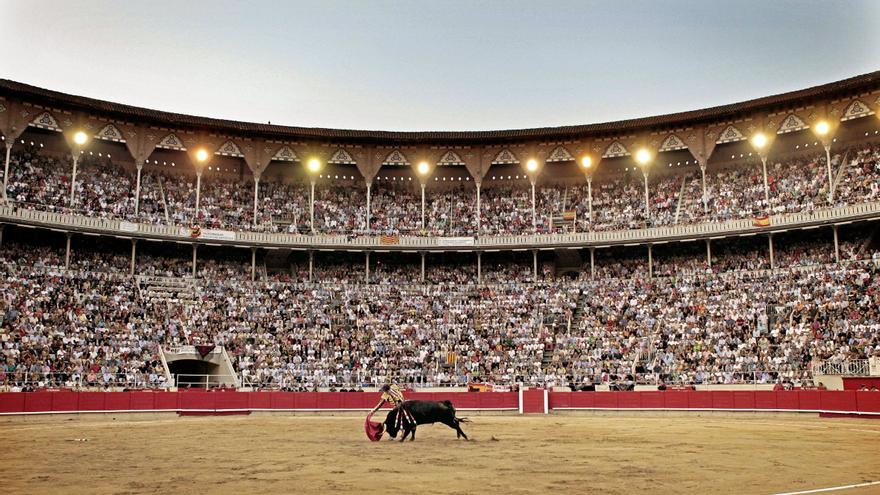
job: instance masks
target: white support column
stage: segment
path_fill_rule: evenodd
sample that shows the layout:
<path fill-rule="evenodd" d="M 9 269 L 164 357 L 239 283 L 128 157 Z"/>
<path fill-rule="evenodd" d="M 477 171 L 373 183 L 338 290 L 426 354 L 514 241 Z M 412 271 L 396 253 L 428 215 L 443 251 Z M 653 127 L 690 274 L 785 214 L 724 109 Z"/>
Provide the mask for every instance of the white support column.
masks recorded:
<path fill-rule="evenodd" d="M 367 182 L 366 186 L 366 229 L 367 233 L 370 233 L 371 229 L 371 183 Z"/>
<path fill-rule="evenodd" d="M 310 283 L 313 282 L 313 275 L 314 255 L 314 251 L 309 251 L 309 259 L 308 263 L 309 269 L 308 276 L 308 280 Z"/>
<path fill-rule="evenodd" d="M 4 170 L 3 191 L 3 198 L 6 199 L 7 197 L 8 182 L 10 159 L 11 161 L 11 150 L 14 143 L 14 139 L 6 139 L 6 149 Z"/>
<path fill-rule="evenodd" d="M 706 239 L 707 265 L 710 270 L 712 268 L 711 241 L 710 239 Z"/>
<path fill-rule="evenodd" d="M 192 246 L 192 277 L 196 279 L 197 271 L 197 251 L 198 245 L 194 243 Z"/>
<path fill-rule="evenodd" d="M 828 198 L 829 204 L 833 205 L 834 201 L 833 180 L 832 174 L 831 159 L 831 144 L 830 142 L 824 145 L 826 153 L 826 164 L 828 180 Z"/>
<path fill-rule="evenodd" d="M 313 179 L 310 184 L 310 199 L 309 203 L 310 217 L 310 229 L 312 234 L 315 234 L 314 215 L 315 188 L 316 184 Z"/>
<path fill-rule="evenodd" d="M 769 189 L 767 171 L 767 156 L 762 154 L 761 158 L 762 166 L 763 180 L 765 200 L 766 205 L 765 208 L 769 214 L 770 205 L 769 204 Z"/>
<path fill-rule="evenodd" d="M 536 249 L 534 250 L 533 251 L 533 283 L 537 283 L 538 281 L 538 250 Z"/>
<path fill-rule="evenodd" d="M 589 215 L 588 222 L 589 230 L 592 231 L 593 213 L 593 208 L 592 185 L 592 175 L 587 177 L 588 193 L 588 201 Z"/>
<path fill-rule="evenodd" d="M 368 284 L 370 283 L 370 252 L 366 250 L 365 265 L 365 283 Z"/>
<path fill-rule="evenodd" d="M 476 181 L 476 217 L 477 235 L 481 234 L 480 233 L 481 227 L 481 183 Z"/>
<path fill-rule="evenodd" d="M 652 248 L 652 244 L 648 244 L 648 269 L 649 279 L 653 279 L 653 263 Z"/>
<path fill-rule="evenodd" d="M 425 217 L 426 202 L 425 195 L 425 185 L 423 182 L 421 185 L 421 229 L 423 230 L 426 228 Z"/>
<path fill-rule="evenodd" d="M 251 262 L 251 282 L 255 281 L 256 273 L 256 247 L 252 247 L 251 250 L 252 257 Z"/>
<path fill-rule="evenodd" d="M 136 253 L 137 239 L 131 239 L 132 248 L 131 252 L 130 275 L 134 276 L 136 272 Z"/>
<path fill-rule="evenodd" d="M 702 198 L 703 210 L 704 214 L 708 214 L 708 199 L 707 195 L 706 172 L 706 165 L 700 163 L 701 178 L 702 186 Z"/>
<path fill-rule="evenodd" d="M 66 235 L 66 239 L 65 262 L 65 270 L 69 270 L 70 268 L 71 245 L 72 233 L 68 232 Z"/>
<path fill-rule="evenodd" d="M 423 250 L 420 254 L 421 254 L 421 275 L 420 279 L 421 283 L 425 283 L 425 278 L 426 258 L 426 254 Z"/>
<path fill-rule="evenodd" d="M 595 248 L 591 247 L 590 250 L 590 268 L 591 280 L 595 280 Z"/>
<path fill-rule="evenodd" d="M 531 183 L 531 202 L 532 218 L 533 232 L 535 233 L 537 232 L 536 211 L 536 194 L 535 190 L 536 186 L 534 178 Z"/>
<path fill-rule="evenodd" d="M 143 161 L 139 161 L 136 164 L 136 179 L 135 202 L 135 206 L 134 213 L 136 218 L 139 214 L 139 207 L 142 176 Z"/>
<path fill-rule="evenodd" d="M 78 154 L 75 150 L 72 154 L 73 167 L 72 168 L 72 175 L 70 189 L 69 208 L 73 209 L 75 205 L 75 188 L 77 172 Z"/>
<path fill-rule="evenodd" d="M 481 260 L 481 254 L 482 254 L 479 250 L 477 253 L 477 283 L 480 284 L 482 283 L 482 279 Z"/>
<path fill-rule="evenodd" d="M 648 180 L 648 176 L 647 171 L 643 168 L 644 184 L 645 206 L 645 217 L 646 223 L 650 217 L 649 195 Z"/>
<path fill-rule="evenodd" d="M 254 194 L 253 217 L 253 225 L 256 226 L 258 225 L 258 216 L 259 194 L 259 176 L 255 175 L 254 178 Z"/>
<path fill-rule="evenodd" d="M 834 252 L 835 259 L 835 263 L 839 263 L 840 261 L 839 239 L 838 232 L 838 225 L 832 225 L 833 232 Z"/>
<path fill-rule="evenodd" d="M 197 224 L 199 218 L 200 204 L 200 193 L 201 175 L 202 177 L 201 168 L 197 172 L 196 198 L 194 216 L 191 223 L 193 224 Z"/>
<path fill-rule="evenodd" d="M 773 237 L 773 233 L 769 234 L 768 233 L 768 237 L 769 257 L 771 270 L 776 268 L 775 267 L 774 250 Z"/>

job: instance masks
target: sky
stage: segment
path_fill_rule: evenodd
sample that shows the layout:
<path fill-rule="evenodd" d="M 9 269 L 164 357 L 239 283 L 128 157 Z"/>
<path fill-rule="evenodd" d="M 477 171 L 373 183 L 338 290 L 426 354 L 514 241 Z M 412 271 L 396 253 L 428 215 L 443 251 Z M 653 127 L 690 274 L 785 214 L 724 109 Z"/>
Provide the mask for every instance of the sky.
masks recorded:
<path fill-rule="evenodd" d="M 715 106 L 808 87 L 880 69 L 880 0 L 772 0 L 392 1 L 372 0 L 266 1 L 0 0 L 0 77 L 64 92 L 161 110 L 235 120 L 312 127 L 395 130 L 486 130 L 571 125 L 612 121 Z"/>

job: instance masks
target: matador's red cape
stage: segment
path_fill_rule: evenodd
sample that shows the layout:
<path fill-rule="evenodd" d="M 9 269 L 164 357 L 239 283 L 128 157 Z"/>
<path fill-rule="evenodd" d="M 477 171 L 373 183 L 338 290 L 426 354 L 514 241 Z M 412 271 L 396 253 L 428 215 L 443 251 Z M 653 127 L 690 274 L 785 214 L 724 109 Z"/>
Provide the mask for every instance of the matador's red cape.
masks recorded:
<path fill-rule="evenodd" d="M 374 413 L 370 413 L 366 418 L 365 425 L 365 431 L 367 436 L 371 441 L 375 442 L 380 440 L 384 432 L 384 424 L 371 421 L 373 414 Z"/>

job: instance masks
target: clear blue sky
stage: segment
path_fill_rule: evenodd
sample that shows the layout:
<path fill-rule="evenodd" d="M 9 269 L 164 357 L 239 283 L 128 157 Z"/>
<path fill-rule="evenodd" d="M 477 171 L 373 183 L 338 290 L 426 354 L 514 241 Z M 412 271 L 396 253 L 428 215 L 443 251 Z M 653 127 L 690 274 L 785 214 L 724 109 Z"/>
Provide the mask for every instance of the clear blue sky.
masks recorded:
<path fill-rule="evenodd" d="M 308 126 L 397 130 L 498 129 L 591 123 L 701 108 L 797 89 L 880 69 L 880 1 L 661 0 L 627 1 L 410 1 L 323 0 L 311 2 L 197 1 L 0 0 L 0 76 L 52 89 L 163 110 L 248 121 Z"/>

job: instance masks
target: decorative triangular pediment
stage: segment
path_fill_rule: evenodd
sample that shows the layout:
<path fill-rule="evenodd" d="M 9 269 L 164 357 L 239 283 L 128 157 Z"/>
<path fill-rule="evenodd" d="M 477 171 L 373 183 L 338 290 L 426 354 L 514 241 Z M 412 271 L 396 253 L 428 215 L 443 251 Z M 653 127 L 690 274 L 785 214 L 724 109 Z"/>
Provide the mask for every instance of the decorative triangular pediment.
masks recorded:
<path fill-rule="evenodd" d="M 440 159 L 437 164 L 443 166 L 466 165 L 457 153 L 449 149 Z"/>
<path fill-rule="evenodd" d="M 186 151 L 186 149 L 181 139 L 178 138 L 174 133 L 170 133 L 163 138 L 156 146 L 158 148 Z"/>
<path fill-rule="evenodd" d="M 558 146 L 552 150 L 546 161 L 547 162 L 561 162 L 574 161 L 574 158 L 570 152 L 563 146 Z"/>
<path fill-rule="evenodd" d="M 741 141 L 746 139 L 745 135 L 736 127 L 732 125 L 730 125 L 722 131 L 716 143 L 718 144 Z"/>
<path fill-rule="evenodd" d="M 94 138 L 98 139 L 111 141 L 124 143 L 125 141 L 121 132 L 117 127 L 112 124 L 106 124 L 100 131 L 94 135 Z"/>
<path fill-rule="evenodd" d="M 629 156 L 630 154 L 626 147 L 618 141 L 613 141 L 606 149 L 602 156 L 604 158 L 611 158 L 616 157 Z"/>
<path fill-rule="evenodd" d="M 508 149 L 504 149 L 499 152 L 491 163 L 492 164 L 518 164 L 519 162 L 515 154 Z"/>
<path fill-rule="evenodd" d="M 687 145 L 675 134 L 670 134 L 663 142 L 660 147 L 658 151 L 661 152 L 672 151 L 684 149 L 687 149 Z"/>
<path fill-rule="evenodd" d="M 385 165 L 410 165 L 405 155 L 400 151 L 395 149 L 386 157 L 382 164 Z"/>
<path fill-rule="evenodd" d="M 779 134 L 794 132 L 810 128 L 801 118 L 794 114 L 790 114 L 783 120 L 777 132 Z"/>
<path fill-rule="evenodd" d="M 240 149 L 238 145 L 231 140 L 227 140 L 224 144 L 220 146 L 216 152 L 215 150 L 215 155 L 229 156 L 238 157 L 242 157 L 244 156 Z"/>
<path fill-rule="evenodd" d="M 271 159 L 271 161 L 276 161 L 295 162 L 300 160 L 297 155 L 293 149 L 286 145 L 284 145 L 275 153 Z"/>
<path fill-rule="evenodd" d="M 861 101 L 859 100 L 855 100 L 845 110 L 841 121 L 851 120 L 875 114 L 870 107 Z"/>
<path fill-rule="evenodd" d="M 45 129 L 56 131 L 62 131 L 62 130 L 58 122 L 52 114 L 47 111 L 44 111 L 35 118 L 29 125 L 40 128 Z"/>
<path fill-rule="evenodd" d="M 332 164 L 349 165 L 355 165 L 356 161 L 349 152 L 341 148 L 335 151 L 328 163 Z"/>

